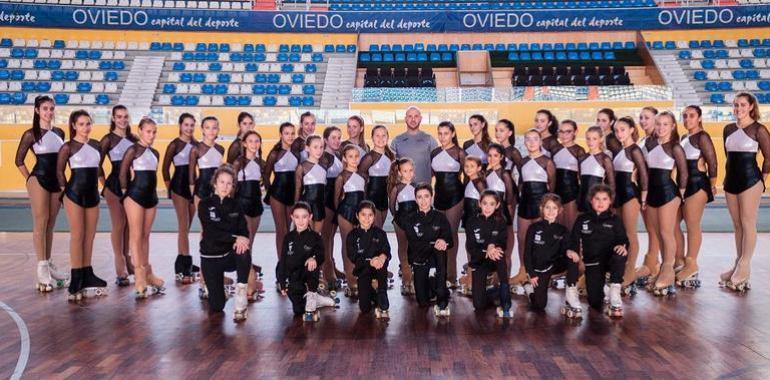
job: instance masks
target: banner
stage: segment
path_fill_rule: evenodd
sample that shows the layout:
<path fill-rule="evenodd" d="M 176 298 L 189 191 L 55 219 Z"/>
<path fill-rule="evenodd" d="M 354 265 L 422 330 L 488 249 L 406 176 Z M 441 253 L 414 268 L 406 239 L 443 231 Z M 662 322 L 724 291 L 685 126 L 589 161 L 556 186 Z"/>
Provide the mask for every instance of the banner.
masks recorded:
<path fill-rule="evenodd" d="M 512 32 L 639 30 L 672 29 L 691 29 L 770 26 L 770 5 L 718 7 L 686 7 L 656 8 L 548 10 L 444 11 L 363 12 L 321 12 L 206 10 L 140 8 L 115 8 L 91 6 L 66 6 L 0 3 L 0 26 L 54 28 L 173 31 L 324 33 L 381 33 Z"/>

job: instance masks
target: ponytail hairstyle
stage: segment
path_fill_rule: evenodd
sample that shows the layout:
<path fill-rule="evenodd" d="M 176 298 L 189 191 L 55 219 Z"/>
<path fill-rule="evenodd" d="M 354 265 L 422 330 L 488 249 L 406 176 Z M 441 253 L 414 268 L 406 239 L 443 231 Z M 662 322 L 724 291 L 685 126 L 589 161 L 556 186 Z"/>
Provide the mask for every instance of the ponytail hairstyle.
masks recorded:
<path fill-rule="evenodd" d="M 79 118 L 84 116 L 92 119 L 90 115 L 87 111 L 83 109 L 78 110 L 74 111 L 70 114 L 69 119 L 69 135 L 70 141 L 74 140 L 75 134 L 76 136 L 75 125 Z"/>
<path fill-rule="evenodd" d="M 346 125 L 351 121 L 351 120 L 357 122 L 361 128 L 361 131 L 359 135 L 359 140 L 356 144 L 360 147 L 366 152 L 367 148 L 364 137 L 365 135 L 365 123 L 363 118 L 357 115 L 353 115 L 348 118 Z"/>
<path fill-rule="evenodd" d="M 178 126 L 182 127 L 181 126 L 182 124 L 187 118 L 192 119 L 194 125 L 195 121 L 196 123 L 196 118 L 190 113 L 185 112 L 180 115 L 178 119 Z M 181 129 L 180 132 L 181 134 Z"/>
<path fill-rule="evenodd" d="M 481 142 L 480 147 L 484 152 L 492 142 L 489 133 L 489 128 L 488 123 L 484 116 L 480 114 L 474 114 L 469 117 L 469 120 L 474 119 L 480 122 L 483 126 L 481 132 Z"/>
<path fill-rule="evenodd" d="M 336 131 L 341 133 L 341 129 L 333 125 L 325 128 L 323 132 L 323 138 L 325 143 L 328 140 L 332 133 Z"/>
<path fill-rule="evenodd" d="M 39 111 L 41 106 L 45 103 L 51 103 L 55 105 L 54 99 L 47 95 L 40 95 L 35 98 L 34 103 L 34 110 L 38 112 L 33 112 L 32 131 L 33 136 L 35 142 L 39 142 L 42 137 L 42 130 L 40 124 L 40 120 Z"/>
<path fill-rule="evenodd" d="M 298 132 L 298 136 L 300 136 L 302 132 L 302 126 L 303 122 L 306 118 L 311 117 L 316 120 L 317 120 L 315 115 L 311 112 L 310 111 L 306 111 L 300 115 L 300 131 Z"/>
<path fill-rule="evenodd" d="M 479 214 L 481 214 L 480 204 L 484 198 L 490 197 L 494 199 L 498 205 L 498 206 L 490 217 L 495 220 L 502 223 L 504 220 L 501 209 L 504 206 L 501 199 L 500 195 L 495 191 L 490 189 L 486 189 L 480 194 L 479 199 Z"/>
<path fill-rule="evenodd" d="M 388 194 L 394 188 L 401 182 L 400 173 L 401 166 L 408 163 L 414 165 L 413 160 L 407 157 L 403 157 L 395 160 L 391 164 L 387 181 L 387 188 Z"/>
<path fill-rule="evenodd" d="M 617 125 L 617 122 L 622 122 L 628 125 L 631 130 L 631 136 L 634 142 L 638 141 L 639 136 L 638 129 L 635 122 L 633 118 L 629 116 L 624 116 L 626 117 L 622 117 L 615 122 L 615 125 Z"/>
<path fill-rule="evenodd" d="M 549 132 L 552 136 L 556 137 L 558 133 L 558 128 L 559 124 L 558 120 L 555 116 L 550 110 L 546 109 L 541 109 L 536 112 L 536 114 L 542 114 L 546 115 L 549 121 L 548 128 L 547 128 Z"/>
<path fill-rule="evenodd" d="M 758 110 L 759 105 L 757 99 L 753 94 L 746 92 L 739 92 L 735 97 L 736 99 L 741 97 L 746 99 L 748 103 L 752 106 L 752 110 L 750 111 L 749 115 L 755 122 L 760 120 L 761 115 L 759 109 Z"/>
<path fill-rule="evenodd" d="M 242 143 L 241 146 L 241 155 L 245 157 L 246 150 L 246 146 L 245 143 L 248 137 L 252 135 L 256 135 L 259 139 L 261 143 L 263 140 L 261 135 L 257 132 L 253 130 L 250 130 L 245 133 L 240 139 Z M 257 151 L 257 158 L 260 159 L 262 158 L 262 153 L 261 144 L 260 147 Z"/>
<path fill-rule="evenodd" d="M 511 131 L 511 135 L 509 136 L 508 141 L 511 146 L 515 146 L 515 127 L 513 123 L 513 122 L 508 119 L 500 119 L 499 121 L 498 119 L 498 124 L 503 124 L 507 129 Z"/>
<path fill-rule="evenodd" d="M 702 118 L 702 108 L 697 105 L 692 104 L 694 105 L 689 105 L 684 108 L 683 113 L 687 111 L 689 109 L 694 110 L 697 114 L 699 118 Z M 702 119 L 699 123 L 699 127 L 703 130 L 703 124 Z"/>
<path fill-rule="evenodd" d="M 501 144 L 495 143 L 491 143 L 487 151 L 487 155 L 490 151 L 494 150 L 498 152 L 500 154 L 501 158 L 500 162 L 501 168 L 505 169 L 506 167 L 506 160 L 505 149 Z"/>
<path fill-rule="evenodd" d="M 456 146 L 460 147 L 459 146 L 456 129 L 452 122 L 448 121 L 442 121 L 437 127 L 437 129 L 444 128 L 448 128 L 454 135 L 452 138 L 452 143 Z"/>
<path fill-rule="evenodd" d="M 659 113 L 656 118 L 669 117 L 673 125 L 671 133 L 670 141 L 674 141 L 677 142 L 680 140 L 678 132 L 676 116 L 671 112 L 669 111 L 664 111 L 660 113 Z"/>
<path fill-rule="evenodd" d="M 290 122 L 285 122 L 279 125 L 279 139 L 277 143 L 271 148 L 270 153 L 275 152 L 279 152 L 282 148 L 282 141 L 280 136 L 281 136 L 284 129 L 289 128 L 295 128 L 294 124 Z"/>
<path fill-rule="evenodd" d="M 112 119 L 113 118 L 114 118 L 117 111 L 123 110 L 124 111 L 128 111 L 127 107 L 123 105 L 117 105 L 112 108 L 111 113 L 111 117 L 109 131 L 112 132 L 117 127 Z M 132 135 L 130 124 L 126 126 L 126 136 L 128 137 Z"/>
<path fill-rule="evenodd" d="M 384 148 L 384 152 L 385 156 L 389 158 L 391 161 L 395 159 L 395 155 L 390 148 L 389 144 L 386 144 Z M 387 127 L 383 125 L 377 125 L 372 129 L 371 133 L 372 139 L 376 130 L 381 129 L 385 131 L 386 135 L 390 136 Z"/>
<path fill-rule="evenodd" d="M 210 184 L 215 189 L 215 185 L 218 179 L 221 175 L 227 175 L 231 176 L 233 184 L 233 192 L 237 181 L 237 177 L 234 170 L 233 166 L 229 164 L 225 163 L 218 167 L 212 177 Z"/>
<path fill-rule="evenodd" d="M 240 128 L 240 124 L 246 119 L 251 119 L 253 123 L 255 121 L 254 120 L 253 116 L 249 113 L 244 111 L 239 113 L 237 118 L 238 130 L 237 134 L 240 135 L 241 133 Z M 240 138 L 242 136 L 236 136 Z"/>

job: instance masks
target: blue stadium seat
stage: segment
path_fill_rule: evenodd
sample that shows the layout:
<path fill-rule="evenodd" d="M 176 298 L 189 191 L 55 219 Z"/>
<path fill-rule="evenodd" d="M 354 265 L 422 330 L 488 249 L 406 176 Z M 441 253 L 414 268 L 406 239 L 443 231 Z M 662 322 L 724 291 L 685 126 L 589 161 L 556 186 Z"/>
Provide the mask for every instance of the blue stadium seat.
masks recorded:
<path fill-rule="evenodd" d="M 95 100 L 97 105 L 107 105 L 109 102 L 109 97 L 105 94 L 101 94 L 97 95 Z"/>
<path fill-rule="evenodd" d="M 244 44 L 243 48 L 243 52 L 246 53 L 253 53 L 254 51 L 254 44 Z"/>
<path fill-rule="evenodd" d="M 207 48 L 205 43 L 197 43 L 196 46 L 195 51 L 198 52 L 204 52 L 208 49 Z"/>
<path fill-rule="evenodd" d="M 235 96 L 225 96 L 224 99 L 224 105 L 230 107 L 235 106 L 238 104 L 238 100 L 237 99 Z"/>
<path fill-rule="evenodd" d="M 33 66 L 33 68 L 37 70 L 41 70 L 46 69 L 47 65 L 46 61 L 42 60 L 35 60 Z M 7 60 L 3 59 L 4 60 L 0 60 L 0 68 L 6 68 L 7 66 Z"/>
<path fill-rule="evenodd" d="M 355 53 L 357 50 L 357 46 L 354 44 L 348 44 L 346 48 L 347 53 Z"/>
<path fill-rule="evenodd" d="M 432 52 L 431 54 L 430 52 L 429 58 L 430 62 L 440 62 L 441 60 L 441 54 L 437 52 Z"/>
<path fill-rule="evenodd" d="M 89 59 L 93 60 L 97 60 L 101 59 L 102 55 L 101 51 L 95 50 L 91 50 L 88 55 Z"/>
<path fill-rule="evenodd" d="M 192 82 L 192 74 L 190 73 L 181 73 L 180 76 L 180 82 L 184 83 L 188 83 Z"/>
<path fill-rule="evenodd" d="M 189 95 L 185 97 L 185 105 L 190 106 L 194 106 L 198 105 L 199 101 L 199 97 L 196 95 Z"/>
<path fill-rule="evenodd" d="M 740 64 L 741 67 L 746 69 L 751 68 L 753 68 L 753 61 L 752 61 L 748 59 L 742 59 L 739 64 Z"/>
<path fill-rule="evenodd" d="M 391 46 L 391 51 L 395 52 L 399 52 L 403 51 L 403 46 L 400 44 L 395 44 Z M 382 50 L 385 51 L 387 50 Z"/>
<path fill-rule="evenodd" d="M 220 71 L 222 70 L 222 66 L 220 63 L 216 62 L 212 63 L 210 63 L 208 67 L 209 69 L 209 71 Z"/>
<path fill-rule="evenodd" d="M 295 53 L 300 53 L 302 52 L 302 48 L 301 45 L 297 44 L 292 44 L 290 48 L 290 52 Z"/>
<path fill-rule="evenodd" d="M 182 56 L 182 60 L 185 61 L 191 61 L 195 60 L 195 58 L 194 53 L 190 52 L 184 52 Z"/>
<path fill-rule="evenodd" d="M 704 50 L 703 53 L 703 57 L 708 59 L 712 59 L 716 58 L 716 52 L 712 50 Z"/>
<path fill-rule="evenodd" d="M 276 85 L 267 85 L 266 88 L 266 94 L 271 95 L 275 95 L 278 93 L 278 89 Z"/>
<path fill-rule="evenodd" d="M 56 104 L 65 105 L 63 104 L 68 104 L 69 99 L 69 95 L 65 94 L 55 94 L 54 96 L 54 100 Z"/>
<path fill-rule="evenodd" d="M 673 41 L 666 41 L 665 44 L 665 48 L 668 49 L 676 49 L 676 43 Z"/>
<path fill-rule="evenodd" d="M 707 79 L 707 74 L 703 71 L 695 71 L 693 75 L 695 80 L 702 81 Z"/>
<path fill-rule="evenodd" d="M 294 71 L 294 65 L 292 64 L 282 64 L 281 67 L 281 72 L 286 73 L 290 73 Z"/>
<path fill-rule="evenodd" d="M 172 69 L 175 71 L 184 71 L 186 67 L 184 62 L 175 62 L 173 65 Z"/>
<path fill-rule="evenodd" d="M 328 44 L 327 43 L 324 47 L 324 52 L 329 53 L 333 53 L 334 51 L 334 45 Z"/>
<path fill-rule="evenodd" d="M 705 91 L 710 92 L 714 92 L 718 91 L 719 86 L 718 85 L 716 82 L 708 81 L 710 82 L 706 82 L 704 86 Z"/>
<path fill-rule="evenodd" d="M 428 44 L 426 50 L 426 51 L 430 52 L 434 52 L 438 51 L 437 45 L 433 44 Z"/>
<path fill-rule="evenodd" d="M 113 82 L 118 80 L 118 76 L 117 72 L 111 71 L 106 71 L 104 75 L 104 80 Z"/>
<path fill-rule="evenodd" d="M 280 81 L 280 75 L 278 74 L 269 74 L 268 73 L 267 78 L 268 83 L 279 83 Z"/>
<path fill-rule="evenodd" d="M 725 99 L 723 94 L 711 94 L 710 98 L 710 102 L 714 104 L 723 104 L 725 103 Z"/>
<path fill-rule="evenodd" d="M 254 52 L 257 53 L 266 53 L 266 48 L 264 44 L 255 44 L 254 48 Z"/>
<path fill-rule="evenodd" d="M 263 105 L 266 106 L 275 106 L 277 103 L 277 98 L 276 98 L 273 96 L 267 96 L 263 98 Z"/>
<path fill-rule="evenodd" d="M 279 53 L 289 53 L 290 49 L 289 45 L 287 44 L 282 44 L 280 45 L 279 46 Z"/>
<path fill-rule="evenodd" d="M 172 94 L 176 93 L 176 85 L 170 83 L 166 83 L 163 87 L 163 93 L 166 94 Z"/>
<path fill-rule="evenodd" d="M 125 63 L 122 61 L 113 61 L 112 64 L 112 69 L 115 70 L 124 70 L 125 68 Z"/>
<path fill-rule="evenodd" d="M 99 69 L 102 70 L 109 70 L 113 68 L 112 62 L 110 61 L 100 61 L 99 64 Z"/>
<path fill-rule="evenodd" d="M 241 106 L 247 106 L 251 105 L 251 101 L 252 101 L 250 96 L 239 96 L 238 99 L 238 105 Z"/>
<path fill-rule="evenodd" d="M 758 88 L 761 90 L 766 91 L 770 91 L 770 81 L 766 80 L 763 80 L 758 82 Z"/>
<path fill-rule="evenodd" d="M 214 86 L 211 84 L 205 84 L 201 86 L 201 91 L 203 94 L 210 95 L 214 94 Z"/>
<path fill-rule="evenodd" d="M 316 89 L 315 85 L 311 84 L 310 84 L 302 86 L 304 87 L 302 91 L 304 95 L 314 95 L 316 91 Z"/>
<path fill-rule="evenodd" d="M 313 53 L 311 58 L 313 62 L 323 62 L 323 54 L 319 53 Z"/>
<path fill-rule="evenodd" d="M 292 83 L 299 84 L 304 83 L 305 78 L 304 75 L 305 74 L 301 74 L 297 73 L 299 74 L 293 74 L 292 77 Z"/>
<path fill-rule="evenodd" d="M 749 47 L 749 43 L 747 39 L 739 39 L 737 43 L 738 47 L 744 48 Z"/>
<path fill-rule="evenodd" d="M 173 43 L 172 50 L 175 51 L 183 51 L 184 49 L 184 44 L 180 42 L 175 42 L 177 43 Z"/>
<path fill-rule="evenodd" d="M 734 70 L 732 73 L 733 78 L 737 80 L 742 80 L 746 79 L 746 75 L 745 71 L 739 70 Z"/>
<path fill-rule="evenodd" d="M 303 98 L 302 105 L 305 107 L 310 107 L 314 106 L 314 98 L 310 96 L 306 96 Z"/>
<path fill-rule="evenodd" d="M 539 61 L 543 60 L 543 56 L 542 52 L 538 51 L 531 52 L 532 60 Z"/>
<path fill-rule="evenodd" d="M 290 94 L 291 90 L 291 87 L 287 84 L 283 84 L 278 86 L 278 91 L 279 95 L 286 95 Z"/>
<path fill-rule="evenodd" d="M 192 77 L 193 82 L 198 83 L 204 83 L 206 78 L 205 74 L 201 73 L 194 73 Z"/>
<path fill-rule="evenodd" d="M 718 86 L 720 91 L 732 91 L 732 83 L 727 81 L 721 81 L 723 82 L 719 82 Z"/>
<path fill-rule="evenodd" d="M 452 52 L 456 52 L 460 50 L 460 46 L 457 44 L 450 44 L 449 47 L 449 51 Z"/>
<path fill-rule="evenodd" d="M 293 97 L 289 97 L 288 104 L 289 102 L 289 106 L 294 107 L 300 107 L 302 103 L 302 101 L 300 97 L 298 96 L 291 96 Z"/>
<path fill-rule="evenodd" d="M 10 104 L 11 100 L 11 98 L 10 94 L 4 93 L 0 93 L 0 104 L 5 105 Z"/>
<path fill-rule="evenodd" d="M 422 43 L 416 43 L 414 47 L 414 50 L 418 52 L 426 51 L 425 50 L 425 45 Z M 434 47 L 435 49 L 435 44 Z"/>
<path fill-rule="evenodd" d="M 346 51 L 346 46 L 342 44 L 339 44 L 335 46 L 335 52 L 338 53 L 345 53 Z"/>
<path fill-rule="evenodd" d="M 179 95 L 175 95 L 171 97 L 171 104 L 175 106 L 183 106 L 185 101 L 184 102 L 184 97 Z"/>
<path fill-rule="evenodd" d="M 266 60 L 266 56 L 265 53 L 256 53 L 255 51 L 254 55 L 254 59 L 252 59 L 256 62 L 263 62 Z"/>
<path fill-rule="evenodd" d="M 691 58 L 691 52 L 686 50 L 682 50 L 684 51 L 680 51 L 678 55 L 679 59 L 687 60 Z"/>
<path fill-rule="evenodd" d="M 18 81 L 20 81 L 24 79 L 26 75 L 25 72 L 26 71 L 18 70 L 12 70 L 10 74 L 11 80 Z"/>
<path fill-rule="evenodd" d="M 243 55 L 244 54 L 235 52 L 236 53 L 231 53 L 229 58 L 231 62 L 239 62 L 243 61 Z"/>
<path fill-rule="evenodd" d="M 223 95 L 228 93 L 228 90 L 227 85 L 223 84 L 219 84 L 215 86 L 214 89 L 215 94 L 219 95 Z"/>
<path fill-rule="evenodd" d="M 452 52 L 444 52 L 443 54 L 442 52 L 441 60 L 444 61 L 448 61 L 446 62 L 452 61 L 454 60 L 454 56 Z"/>
<path fill-rule="evenodd" d="M 14 104 L 20 105 L 25 103 L 27 99 L 27 95 L 26 93 L 16 92 L 11 97 L 11 103 Z"/>
<path fill-rule="evenodd" d="M 277 53 L 276 60 L 279 62 L 287 62 L 288 60 L 288 54 L 286 53 L 279 53 L 278 55 Z"/>
<path fill-rule="evenodd" d="M 652 44 L 652 48 L 658 50 L 665 48 L 662 41 L 654 41 Z"/>
<path fill-rule="evenodd" d="M 90 92 L 92 88 L 92 84 L 88 82 L 81 82 L 76 85 L 77 92 Z"/>
<path fill-rule="evenodd" d="M 218 53 L 213 52 L 209 52 L 208 54 L 207 52 L 206 59 L 208 61 L 217 61 L 219 60 L 219 56 Z"/>
<path fill-rule="evenodd" d="M 207 48 L 208 51 L 211 52 L 215 52 L 219 51 L 217 43 L 208 43 Z"/>
<path fill-rule="evenodd" d="M 258 84 L 252 86 L 252 93 L 255 95 L 264 95 L 265 93 L 265 86 L 260 84 Z"/>
<path fill-rule="evenodd" d="M 51 87 L 51 83 L 49 82 L 37 82 L 36 86 L 34 91 L 41 92 L 46 92 L 50 91 Z"/>
<path fill-rule="evenodd" d="M 21 91 L 26 92 L 30 92 L 35 91 L 36 84 L 34 83 L 36 82 L 23 82 L 21 86 Z"/>
<path fill-rule="evenodd" d="M 231 75 L 226 73 L 221 73 L 217 75 L 217 82 L 220 83 L 229 83 L 231 80 Z"/>
<path fill-rule="evenodd" d="M 720 50 L 716 50 L 716 58 L 721 59 L 725 59 L 729 58 L 729 54 L 727 50 L 723 49 L 718 49 Z"/>
<path fill-rule="evenodd" d="M 606 60 L 615 60 L 616 58 L 614 51 L 604 51 L 603 54 L 603 59 Z"/>
<path fill-rule="evenodd" d="M 308 44 L 304 44 L 303 46 L 302 44 L 302 52 L 305 53 L 311 53 L 313 52 L 313 48 L 312 45 Z"/>
<path fill-rule="evenodd" d="M 289 61 L 292 62 L 299 62 L 301 57 L 299 53 L 291 53 L 289 56 Z"/>
<path fill-rule="evenodd" d="M 702 68 L 707 69 L 713 69 L 715 66 L 715 64 L 713 60 L 712 60 L 704 59 L 706 60 L 702 60 L 701 63 Z"/>
<path fill-rule="evenodd" d="M 78 50 L 77 52 L 76 50 L 75 58 L 78 60 L 84 60 L 88 59 L 88 52 L 83 50 Z"/>
<path fill-rule="evenodd" d="M 14 46 L 13 45 L 13 43 L 11 39 L 9 38 L 2 38 L 2 40 L 0 40 L 0 47 L 5 47 L 5 48 Z M 56 41 L 59 42 L 59 40 Z M 62 41 L 61 41 L 62 43 L 64 42 Z"/>

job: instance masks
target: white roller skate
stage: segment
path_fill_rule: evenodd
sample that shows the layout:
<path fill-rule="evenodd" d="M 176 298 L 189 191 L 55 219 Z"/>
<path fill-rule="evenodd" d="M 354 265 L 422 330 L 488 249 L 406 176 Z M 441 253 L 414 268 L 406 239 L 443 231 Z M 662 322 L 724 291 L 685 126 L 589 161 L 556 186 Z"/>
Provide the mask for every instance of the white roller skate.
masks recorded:
<path fill-rule="evenodd" d="M 307 292 L 304 296 L 306 304 L 305 307 L 305 313 L 303 317 L 303 321 L 308 322 L 317 322 L 320 318 L 319 314 L 317 310 L 317 292 Z"/>
<path fill-rule="evenodd" d="M 198 293 L 199 299 L 204 300 L 208 299 L 209 295 L 207 287 L 203 286 L 202 286 L 198 288 Z"/>
<path fill-rule="evenodd" d="M 335 308 L 339 307 L 339 302 L 340 302 L 339 298 L 334 297 L 334 298 L 323 295 L 319 293 L 315 293 L 316 308 L 331 307 Z"/>
<path fill-rule="evenodd" d="M 523 285 L 524 292 L 524 296 L 525 295 L 528 297 L 532 294 L 534 293 L 534 287 L 528 282 Z"/>
<path fill-rule="evenodd" d="M 566 291 L 565 303 L 560 310 L 561 314 L 571 319 L 578 319 L 582 318 L 582 307 L 579 300 L 578 291 L 577 287 L 573 285 L 574 286 L 567 286 Z"/>
<path fill-rule="evenodd" d="M 631 282 L 630 284 L 622 288 L 622 295 L 627 296 L 633 296 L 637 294 L 638 290 L 638 288 L 636 282 Z"/>
<path fill-rule="evenodd" d="M 565 289 L 566 285 L 566 277 L 564 276 L 559 276 L 551 280 L 551 287 L 558 290 Z"/>
<path fill-rule="evenodd" d="M 609 299 L 610 301 L 606 311 L 607 311 L 608 316 L 615 318 L 619 318 L 623 317 L 623 312 L 621 294 L 621 289 L 622 285 L 618 283 L 614 283 L 609 286 Z"/>
<path fill-rule="evenodd" d="M 608 284 L 605 283 L 604 287 L 603 288 L 603 292 L 604 296 L 603 301 L 604 304 L 609 304 L 610 300 L 609 295 L 610 288 Z"/>
<path fill-rule="evenodd" d="M 53 281 L 52 284 L 55 288 L 59 288 L 68 287 L 70 280 L 70 276 L 65 272 L 60 271 L 56 265 L 55 265 L 51 259 L 48 259 L 48 264 L 50 271 L 50 275 Z"/>
<path fill-rule="evenodd" d="M 497 312 L 497 316 L 498 318 L 509 319 L 513 318 L 513 315 L 512 308 L 505 309 L 505 310 L 501 307 L 497 307 L 496 312 Z"/>
<path fill-rule="evenodd" d="M 511 293 L 515 295 L 522 296 L 527 294 L 526 291 L 526 290 L 523 284 L 519 283 L 511 287 Z"/>
<path fill-rule="evenodd" d="M 739 282 L 736 282 L 728 281 L 726 285 L 729 289 L 743 294 L 744 293 L 745 293 L 752 288 L 749 282 L 748 277 L 747 279 Z"/>
<path fill-rule="evenodd" d="M 387 321 L 390 319 L 389 316 L 389 311 L 387 310 L 382 310 L 378 307 L 376 308 L 375 309 L 375 317 L 380 320 Z"/>
<path fill-rule="evenodd" d="M 54 286 L 48 261 L 43 260 L 38 262 L 37 271 L 37 277 L 36 288 L 38 292 L 45 293 L 53 291 Z"/>
<path fill-rule="evenodd" d="M 247 289 L 248 285 L 244 283 L 239 283 L 236 285 L 235 302 L 234 321 L 237 322 L 243 321 L 247 319 L 248 310 L 247 309 L 248 304 L 247 295 Z"/>
<path fill-rule="evenodd" d="M 701 282 L 698 272 L 696 272 L 681 280 L 677 280 L 676 283 L 679 286 L 683 288 L 690 289 L 698 288 L 701 286 Z"/>
<path fill-rule="evenodd" d="M 434 315 L 437 317 L 449 317 L 451 314 L 450 309 L 448 305 L 444 308 L 443 309 L 438 306 L 439 305 L 434 305 Z"/>

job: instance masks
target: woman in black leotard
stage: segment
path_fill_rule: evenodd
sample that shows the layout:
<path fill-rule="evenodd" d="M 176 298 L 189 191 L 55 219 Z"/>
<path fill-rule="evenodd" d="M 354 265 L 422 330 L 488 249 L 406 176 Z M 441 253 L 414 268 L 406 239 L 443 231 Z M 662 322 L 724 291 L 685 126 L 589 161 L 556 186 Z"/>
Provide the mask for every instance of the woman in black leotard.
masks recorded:
<path fill-rule="evenodd" d="M 243 136 L 249 131 L 254 130 L 254 120 L 252 115 L 247 112 L 240 112 L 237 117 L 238 129 L 236 137 L 228 148 L 226 163 L 233 164 L 238 157 L 242 154 L 243 149 L 242 145 L 243 141 Z"/>
<path fill-rule="evenodd" d="M 57 162 L 57 174 L 59 186 L 64 190 L 63 202 L 70 229 L 70 251 L 71 279 L 69 287 L 69 300 L 73 301 L 82 299 L 85 290 L 96 289 L 96 295 L 106 294 L 104 291 L 107 283 L 95 275 L 91 264 L 93 253 L 93 246 L 99 214 L 98 206 L 100 201 L 98 175 L 101 156 L 98 141 L 89 138 L 92 128 L 91 116 L 85 110 L 77 110 L 70 115 L 69 122 L 70 141 L 66 142 L 59 151 Z M 65 169 L 68 164 L 70 168 L 70 175 L 68 180 L 65 176 Z"/>
<path fill-rule="evenodd" d="M 280 139 L 271 150 L 267 157 L 263 179 L 267 193 L 267 202 L 269 203 L 276 230 L 276 254 L 280 256 L 282 250 L 282 244 L 289 228 L 289 215 L 291 207 L 294 203 L 295 180 L 295 174 L 298 164 L 298 156 L 291 152 L 291 148 L 296 136 L 296 129 L 293 124 L 286 122 L 279 126 Z"/>
<path fill-rule="evenodd" d="M 198 142 L 191 150 L 189 160 L 189 183 L 190 191 L 194 196 L 195 209 L 201 200 L 209 197 L 213 191 L 211 182 L 214 173 L 218 167 L 222 164 L 225 151 L 223 146 L 215 142 L 220 132 L 219 122 L 217 117 L 209 116 L 202 119 L 201 123 L 202 137 L 202 141 Z"/>

